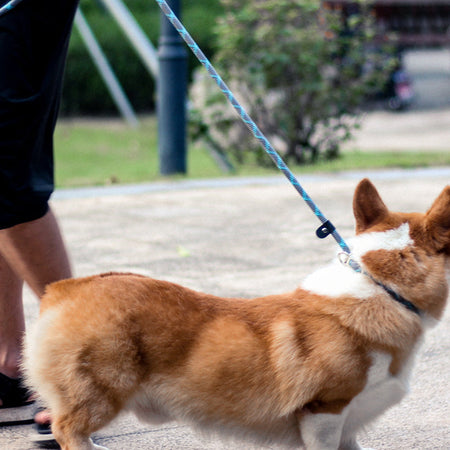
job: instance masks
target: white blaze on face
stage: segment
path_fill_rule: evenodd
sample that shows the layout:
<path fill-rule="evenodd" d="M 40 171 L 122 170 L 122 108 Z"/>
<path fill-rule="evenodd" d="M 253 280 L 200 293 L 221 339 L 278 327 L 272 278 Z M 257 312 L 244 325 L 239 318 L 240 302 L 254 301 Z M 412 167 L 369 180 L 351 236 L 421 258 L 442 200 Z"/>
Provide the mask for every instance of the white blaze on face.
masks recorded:
<path fill-rule="evenodd" d="M 358 261 L 360 261 L 363 255 L 370 251 L 379 250 L 402 250 L 414 244 L 414 242 L 410 236 L 410 229 L 408 223 L 405 223 L 395 229 L 393 229 L 382 232 L 375 232 L 363 234 L 355 237 L 348 242 L 351 249 L 352 256 Z"/>
<path fill-rule="evenodd" d="M 345 295 L 349 295 L 360 298 L 368 298 L 376 294 L 378 288 L 368 277 L 362 276 L 351 269 L 343 265 L 339 261 L 335 261 L 329 265 L 318 270 L 307 277 L 302 284 L 301 287 L 316 294 L 334 297 Z M 415 243 L 409 235 L 409 224 L 405 223 L 398 228 L 381 232 L 375 232 L 363 234 L 355 237 L 349 241 L 349 245 L 353 258 L 360 263 L 363 255 L 370 251 L 377 250 L 401 250 Z"/>

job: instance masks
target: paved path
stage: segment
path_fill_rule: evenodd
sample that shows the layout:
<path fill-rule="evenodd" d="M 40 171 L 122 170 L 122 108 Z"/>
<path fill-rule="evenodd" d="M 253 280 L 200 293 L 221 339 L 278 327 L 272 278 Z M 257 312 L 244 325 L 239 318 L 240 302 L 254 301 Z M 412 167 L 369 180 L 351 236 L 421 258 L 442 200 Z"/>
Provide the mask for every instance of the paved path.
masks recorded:
<path fill-rule="evenodd" d="M 337 248 L 332 239 L 321 241 L 314 237 L 317 220 L 281 175 L 270 178 L 239 179 L 228 181 L 178 182 L 126 187 L 56 192 L 53 206 L 62 224 L 77 276 L 109 271 L 132 271 L 181 283 L 193 288 L 220 295 L 235 296 L 252 296 L 293 290 L 309 272 L 333 258 Z M 450 449 L 449 379 L 450 369 L 450 308 L 442 323 L 429 334 L 420 356 L 412 382 L 412 393 L 400 405 L 392 409 L 360 439 L 365 445 L 378 449 L 403 450 Z M 354 188 L 359 179 L 367 175 L 371 177 L 392 209 L 425 211 L 440 191 L 450 181 L 450 167 L 436 170 L 364 172 L 302 177 L 302 183 L 323 211 L 335 224 L 345 238 L 353 235 L 351 203 Z M 97 434 L 96 441 L 112 449 L 250 449 L 244 445 L 231 445 L 216 439 L 207 440 L 193 433 L 189 428 L 174 423 L 159 427 L 151 427 L 138 423 L 132 416 L 125 416 Z M 0 449 L 15 450 L 35 450 L 28 438 L 30 427 L 0 428 Z M 27 321 L 32 321 L 37 315 L 38 303 L 28 291 L 25 298 Z"/>
<path fill-rule="evenodd" d="M 402 112 L 378 111 L 367 113 L 363 118 L 361 129 L 355 132 L 355 139 L 345 144 L 345 148 L 369 151 L 450 151 L 450 107 L 430 110 L 413 110 Z"/>

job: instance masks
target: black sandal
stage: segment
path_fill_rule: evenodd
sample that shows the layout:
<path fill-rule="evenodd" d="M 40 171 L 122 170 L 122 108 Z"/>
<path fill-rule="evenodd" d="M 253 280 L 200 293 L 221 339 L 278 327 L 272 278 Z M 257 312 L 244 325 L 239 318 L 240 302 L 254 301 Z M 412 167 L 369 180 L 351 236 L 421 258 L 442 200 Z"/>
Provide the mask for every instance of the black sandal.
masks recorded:
<path fill-rule="evenodd" d="M 41 448 L 60 448 L 56 441 L 52 433 L 51 428 L 51 423 L 39 423 L 34 420 L 34 428 L 31 440 Z M 34 408 L 34 417 L 40 412 L 48 409 L 40 405 Z"/>
<path fill-rule="evenodd" d="M 0 397 L 2 404 L 0 407 L 0 426 L 4 427 L 7 426 L 20 425 L 33 423 L 33 415 L 32 410 L 29 406 L 33 404 L 34 400 L 32 400 L 30 392 L 23 386 L 21 378 L 10 378 L 0 372 Z"/>

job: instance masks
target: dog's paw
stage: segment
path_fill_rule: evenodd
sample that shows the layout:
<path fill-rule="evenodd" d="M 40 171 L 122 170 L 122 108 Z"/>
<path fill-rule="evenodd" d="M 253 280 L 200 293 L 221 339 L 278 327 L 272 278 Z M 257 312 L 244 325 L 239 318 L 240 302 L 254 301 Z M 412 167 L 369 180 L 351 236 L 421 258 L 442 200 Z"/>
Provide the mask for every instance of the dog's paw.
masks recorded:
<path fill-rule="evenodd" d="M 108 448 L 94 444 L 93 445 L 93 449 L 96 450 L 109 450 Z"/>
<path fill-rule="evenodd" d="M 372 448 L 363 448 L 360 444 L 355 441 L 350 441 L 352 442 L 347 442 L 347 443 L 343 445 L 343 444 L 340 445 L 339 450 L 376 450 Z"/>

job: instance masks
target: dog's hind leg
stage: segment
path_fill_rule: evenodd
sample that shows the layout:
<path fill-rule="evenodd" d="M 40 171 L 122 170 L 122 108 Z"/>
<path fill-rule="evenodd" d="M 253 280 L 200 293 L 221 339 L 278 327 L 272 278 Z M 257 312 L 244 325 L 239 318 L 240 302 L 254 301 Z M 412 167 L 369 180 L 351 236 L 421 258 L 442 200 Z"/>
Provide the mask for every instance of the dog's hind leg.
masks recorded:
<path fill-rule="evenodd" d="M 53 414 L 52 431 L 55 438 L 62 450 L 108 450 L 104 447 L 94 444 L 90 438 L 92 433 L 105 426 L 114 419 L 118 412 L 118 408 L 111 405 L 104 401 L 98 399 L 88 403 L 78 404 Z"/>
<path fill-rule="evenodd" d="M 55 438 L 62 450 L 104 450 L 106 447 L 101 447 L 94 444 L 89 435 L 84 434 L 74 430 L 70 423 L 72 422 L 72 418 L 61 418 L 57 417 L 52 424 L 52 432 Z"/>
<path fill-rule="evenodd" d="M 52 432 L 55 438 L 62 450 L 109 450 L 105 447 L 94 444 L 89 434 L 75 430 L 72 425 L 73 418 L 57 418 L 52 425 Z"/>

